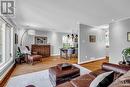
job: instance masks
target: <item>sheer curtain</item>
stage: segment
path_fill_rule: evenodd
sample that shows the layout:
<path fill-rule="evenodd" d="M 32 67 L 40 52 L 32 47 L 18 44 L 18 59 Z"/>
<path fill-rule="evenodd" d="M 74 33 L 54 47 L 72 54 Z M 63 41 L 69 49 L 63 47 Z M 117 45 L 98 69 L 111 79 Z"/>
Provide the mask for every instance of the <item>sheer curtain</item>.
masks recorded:
<path fill-rule="evenodd" d="M 13 50 L 12 52 L 13 46 L 13 40 L 12 42 L 13 35 L 13 31 L 11 26 L 3 20 L 1 18 L 0 20 L 0 65 L 6 64 L 6 62 L 7 62 L 12 58 Z"/>
<path fill-rule="evenodd" d="M 2 22 L 0 20 L 0 63 L 2 63 Z"/>
<path fill-rule="evenodd" d="M 5 62 L 9 61 L 9 60 L 11 57 L 11 44 L 12 46 L 11 41 L 11 27 L 10 26 L 6 24 L 6 25 L 5 29 L 6 27 L 5 31 L 6 29 L 5 33 L 6 31 L 5 36 L 5 49 L 6 53 L 5 58 Z"/>

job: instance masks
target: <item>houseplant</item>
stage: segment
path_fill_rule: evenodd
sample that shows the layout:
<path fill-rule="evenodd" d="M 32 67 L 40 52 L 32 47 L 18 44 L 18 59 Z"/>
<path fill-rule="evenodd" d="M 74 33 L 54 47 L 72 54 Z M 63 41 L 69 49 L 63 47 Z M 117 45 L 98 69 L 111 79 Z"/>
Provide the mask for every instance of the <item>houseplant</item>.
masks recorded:
<path fill-rule="evenodd" d="M 122 52 L 123 58 L 123 63 L 126 59 L 126 62 L 130 64 L 130 46 L 129 48 L 125 48 Z"/>

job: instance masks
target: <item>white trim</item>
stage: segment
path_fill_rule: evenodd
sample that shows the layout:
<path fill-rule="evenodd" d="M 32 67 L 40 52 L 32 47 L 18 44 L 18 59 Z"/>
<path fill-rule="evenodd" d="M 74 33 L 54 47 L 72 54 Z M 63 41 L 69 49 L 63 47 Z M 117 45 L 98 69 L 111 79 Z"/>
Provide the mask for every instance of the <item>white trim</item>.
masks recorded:
<path fill-rule="evenodd" d="M 11 59 L 5 63 L 2 63 L 4 64 L 0 66 L 0 70 L 3 70 L 9 63 L 13 61 L 13 59 Z"/>
<path fill-rule="evenodd" d="M 51 54 L 51 56 L 59 56 L 61 54 Z"/>
<path fill-rule="evenodd" d="M 6 29 L 5 28 L 6 24 L 4 22 L 2 25 L 2 42 L 3 40 L 2 45 L 2 62 L 5 63 L 6 53 L 5 55 L 6 49 L 5 51 L 6 47 L 5 49 L 6 45 L 6 41 L 5 43 L 6 39 L 5 41 L 6 33 Z"/>
<path fill-rule="evenodd" d="M 81 62 L 78 61 L 78 64 L 82 64 L 91 62 L 103 59 L 107 58 L 105 57 L 99 57 L 101 58 L 97 58 L 85 61 Z"/>
<path fill-rule="evenodd" d="M 0 80 L 2 80 L 11 68 L 13 67 L 14 63 L 4 72 L 5 73 L 1 75 L 3 76 L 0 76 Z M 9 61 L 1 67 L 0 66 L 0 70 L 2 70 L 7 67 L 10 62 L 12 62 L 12 60 Z"/>
<path fill-rule="evenodd" d="M 77 22 L 77 26 L 78 34 L 78 64 L 80 61 L 80 22 Z"/>
<path fill-rule="evenodd" d="M 129 19 L 130 19 L 130 17 L 125 17 L 123 18 L 115 19 L 114 18 L 112 22 L 118 22 L 123 21 Z"/>
<path fill-rule="evenodd" d="M 10 51 L 11 55 L 12 56 L 10 56 L 12 60 L 14 56 L 14 29 L 15 28 L 11 27 L 11 43 L 10 41 L 11 45 L 11 53 Z"/>

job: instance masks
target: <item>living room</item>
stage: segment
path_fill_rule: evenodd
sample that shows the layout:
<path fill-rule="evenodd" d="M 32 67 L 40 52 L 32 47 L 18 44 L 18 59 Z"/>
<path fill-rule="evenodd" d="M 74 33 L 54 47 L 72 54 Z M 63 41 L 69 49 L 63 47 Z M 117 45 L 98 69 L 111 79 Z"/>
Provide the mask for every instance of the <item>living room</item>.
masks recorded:
<path fill-rule="evenodd" d="M 78 1 L 70 0 L 57 0 L 53 1 L 49 0 L 39 0 L 35 1 L 27 0 L 10 0 L 12 1 L 5 0 L 1 0 L 0 31 L 0 87 L 130 87 L 129 79 L 130 73 L 130 59 L 130 13 L 128 10 L 130 1 L 118 0 L 111 0 L 107 1 L 101 0 L 93 1 L 95 0 L 76 0 Z"/>

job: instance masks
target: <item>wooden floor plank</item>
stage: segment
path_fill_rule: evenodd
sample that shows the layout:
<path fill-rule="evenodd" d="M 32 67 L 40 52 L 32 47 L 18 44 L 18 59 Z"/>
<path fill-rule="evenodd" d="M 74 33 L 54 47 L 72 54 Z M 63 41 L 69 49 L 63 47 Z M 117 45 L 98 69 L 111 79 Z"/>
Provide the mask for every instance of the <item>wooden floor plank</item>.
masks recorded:
<path fill-rule="evenodd" d="M 35 72 L 47 69 L 50 67 L 54 66 L 60 63 L 65 63 L 65 62 L 73 64 L 77 63 L 77 60 L 79 59 L 75 58 L 70 58 L 70 60 L 67 60 L 63 58 L 60 58 L 59 56 L 56 56 L 52 57 L 44 58 L 43 57 L 42 62 L 37 63 L 33 65 L 24 63 L 25 64 L 21 64 L 17 65 L 11 76 L 15 76 L 24 74 L 28 73 Z M 104 62 L 108 62 L 108 60 L 107 59 L 104 59 L 96 61 L 93 62 L 87 63 L 80 65 L 82 66 L 89 69 L 93 71 L 100 68 L 101 64 Z"/>

